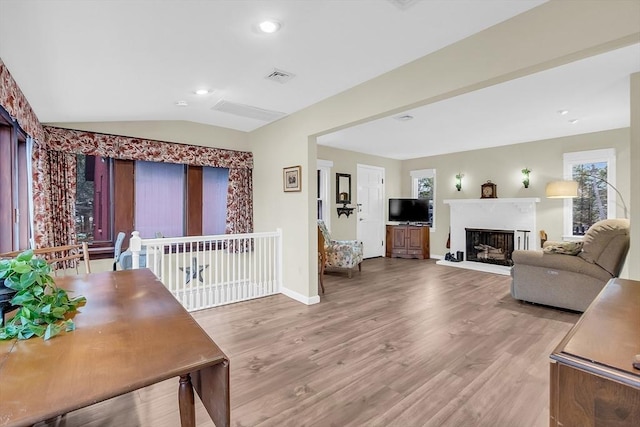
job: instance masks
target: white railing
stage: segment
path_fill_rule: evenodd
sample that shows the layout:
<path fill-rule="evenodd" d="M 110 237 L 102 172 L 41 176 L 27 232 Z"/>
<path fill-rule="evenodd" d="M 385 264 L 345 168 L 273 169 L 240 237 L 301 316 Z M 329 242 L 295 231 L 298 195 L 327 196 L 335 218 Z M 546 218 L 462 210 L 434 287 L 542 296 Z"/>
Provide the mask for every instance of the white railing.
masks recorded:
<path fill-rule="evenodd" d="M 133 231 L 130 243 L 133 268 L 145 267 L 150 269 L 188 311 L 193 311 L 246 300 L 258 298 L 279 293 L 282 281 L 282 234 L 280 229 L 274 232 L 171 238 L 140 239 L 138 231 Z"/>

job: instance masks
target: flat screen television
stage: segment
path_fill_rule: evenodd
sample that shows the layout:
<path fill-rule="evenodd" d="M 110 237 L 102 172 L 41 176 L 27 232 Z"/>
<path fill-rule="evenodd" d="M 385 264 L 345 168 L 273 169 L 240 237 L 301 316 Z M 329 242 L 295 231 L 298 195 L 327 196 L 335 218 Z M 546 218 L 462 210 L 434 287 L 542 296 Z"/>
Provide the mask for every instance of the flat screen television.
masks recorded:
<path fill-rule="evenodd" d="M 402 198 L 389 198 L 388 221 L 415 223 L 429 223 L 430 217 L 429 212 L 430 208 L 428 199 Z"/>

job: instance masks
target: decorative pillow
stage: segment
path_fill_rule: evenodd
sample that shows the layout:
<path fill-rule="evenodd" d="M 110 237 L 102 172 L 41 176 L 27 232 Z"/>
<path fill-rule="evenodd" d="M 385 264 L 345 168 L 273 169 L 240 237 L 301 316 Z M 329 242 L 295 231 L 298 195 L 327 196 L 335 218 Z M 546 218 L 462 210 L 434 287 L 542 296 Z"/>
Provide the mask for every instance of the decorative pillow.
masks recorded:
<path fill-rule="evenodd" d="M 577 242 L 567 242 L 548 244 L 545 245 L 544 250 L 545 253 L 551 253 L 558 254 L 573 255 L 573 256 L 577 255 L 582 251 L 583 245 L 582 240 Z"/>

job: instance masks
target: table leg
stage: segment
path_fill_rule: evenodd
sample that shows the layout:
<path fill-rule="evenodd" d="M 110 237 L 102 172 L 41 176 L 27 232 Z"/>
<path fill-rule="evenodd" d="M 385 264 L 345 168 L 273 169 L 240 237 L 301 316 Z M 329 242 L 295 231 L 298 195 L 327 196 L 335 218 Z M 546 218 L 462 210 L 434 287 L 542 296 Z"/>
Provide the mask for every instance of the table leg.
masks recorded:
<path fill-rule="evenodd" d="M 181 423 L 181 427 L 195 427 L 195 417 L 194 394 L 190 374 L 180 376 L 179 384 L 179 407 Z"/>

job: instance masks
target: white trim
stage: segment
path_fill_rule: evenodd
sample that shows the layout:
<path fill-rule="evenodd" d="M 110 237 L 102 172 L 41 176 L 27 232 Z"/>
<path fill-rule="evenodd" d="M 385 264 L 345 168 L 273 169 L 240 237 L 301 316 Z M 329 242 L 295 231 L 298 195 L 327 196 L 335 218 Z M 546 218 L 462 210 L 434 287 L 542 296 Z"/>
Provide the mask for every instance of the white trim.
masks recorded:
<path fill-rule="evenodd" d="M 333 166 L 333 161 L 320 159 L 317 159 L 317 168 L 320 172 L 322 182 L 320 183 L 321 195 L 320 199 L 323 200 L 323 220 L 326 226 L 330 230 L 331 228 L 331 199 L 330 195 L 331 181 L 330 183 L 331 169 Z"/>
<path fill-rule="evenodd" d="M 33 167 L 31 159 L 33 158 L 33 149 L 34 141 L 31 136 L 27 136 L 26 143 L 26 163 L 28 202 L 28 232 L 29 248 L 35 248 L 34 223 L 34 208 L 33 185 Z M 19 243 L 23 246 L 24 241 Z"/>
<path fill-rule="evenodd" d="M 435 168 L 429 168 L 431 169 L 414 170 L 410 171 L 410 174 L 412 178 L 426 178 L 435 177 Z"/>
<path fill-rule="evenodd" d="M 286 296 L 297 301 L 307 305 L 311 305 L 316 304 L 320 302 L 320 297 L 317 295 L 310 297 L 308 297 L 297 292 L 282 286 L 281 289 L 281 293 Z"/>
<path fill-rule="evenodd" d="M 440 260 L 435 263 L 438 265 L 453 267 L 472 270 L 496 274 L 508 276 L 511 275 L 511 268 L 513 267 L 499 265 L 489 264 L 477 262 L 467 261 L 455 262 Z"/>
<path fill-rule="evenodd" d="M 611 187 L 616 187 L 616 150 L 612 148 L 605 149 L 589 150 L 586 151 L 563 153 L 563 176 L 565 180 L 573 180 L 572 172 L 573 166 L 577 164 L 607 162 L 607 180 L 610 185 L 607 185 L 607 218 L 616 218 L 617 195 L 615 190 Z M 583 237 L 573 235 L 572 216 L 573 199 L 565 199 L 563 210 L 563 240 L 573 240 L 579 238 Z"/>

